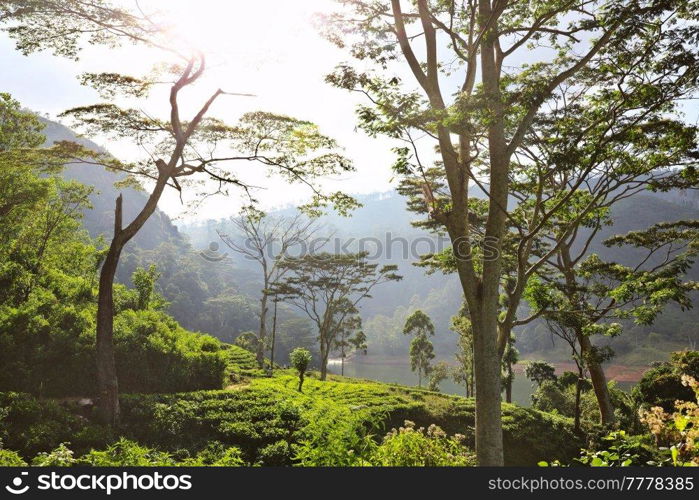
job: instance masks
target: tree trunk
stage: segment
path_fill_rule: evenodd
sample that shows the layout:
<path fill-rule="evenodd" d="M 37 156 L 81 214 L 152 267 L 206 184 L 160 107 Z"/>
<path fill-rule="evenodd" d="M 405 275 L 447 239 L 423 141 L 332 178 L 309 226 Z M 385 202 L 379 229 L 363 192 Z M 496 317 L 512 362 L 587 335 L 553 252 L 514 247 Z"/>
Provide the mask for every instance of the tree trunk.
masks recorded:
<path fill-rule="evenodd" d="M 603 425 L 613 425 L 616 419 L 607 384 L 605 373 L 601 365 L 592 355 L 592 344 L 588 336 L 579 333 L 579 341 L 581 346 L 582 356 L 586 363 L 599 407 L 600 413 L 600 420 Z"/>
<path fill-rule="evenodd" d="M 326 347 L 322 341 L 321 344 L 321 351 L 320 380 L 325 381 L 327 377 L 327 368 L 329 352 L 329 347 Z"/>
<path fill-rule="evenodd" d="M 260 300 L 261 304 L 260 319 L 260 323 L 258 335 L 258 342 L 256 356 L 257 362 L 260 368 L 264 369 L 264 355 L 266 340 L 266 318 L 268 310 L 267 307 L 268 295 L 263 291 L 262 297 Z M 265 284 L 265 289 L 266 291 L 267 284 Z"/>
<path fill-rule="evenodd" d="M 274 353 L 276 337 L 277 313 L 277 301 L 275 296 L 274 304 L 273 321 L 271 342 L 270 357 L 270 376 L 274 375 L 273 374 L 274 366 Z"/>
<path fill-rule="evenodd" d="M 97 315 L 96 353 L 98 394 L 98 419 L 103 424 L 112 426 L 118 423 L 120 414 L 118 385 L 113 340 L 113 321 L 114 311 L 112 287 L 120 253 L 123 246 L 114 239 L 111 244 L 100 273 Z"/>
<path fill-rule="evenodd" d="M 497 301 L 481 313 L 478 321 L 473 322 L 474 344 L 475 359 L 474 359 L 476 395 L 475 427 L 476 431 L 476 452 L 479 466 L 504 466 L 502 427 L 501 422 L 501 386 L 500 359 L 497 346 Z"/>
<path fill-rule="evenodd" d="M 113 293 L 113 283 L 121 252 L 124 247 L 142 227 L 154 211 L 165 187 L 171 170 L 169 166 L 161 160 L 156 160 L 159 173 L 158 180 L 144 207 L 136 217 L 126 228 L 122 229 L 122 194 L 117 198 L 115 206 L 114 236 L 111 242 L 107 255 L 100 271 L 96 332 L 96 349 L 98 408 L 98 417 L 101 423 L 108 425 L 118 424 L 120 415 L 118 393 L 118 382 L 113 341 L 113 318 L 114 314 Z"/>
<path fill-rule="evenodd" d="M 579 370 L 578 379 L 576 385 L 575 405 L 574 414 L 574 430 L 579 432 L 580 428 L 580 410 L 581 394 L 583 379 L 583 374 L 582 370 Z"/>
<path fill-rule="evenodd" d="M 302 387 L 304 380 L 304 374 L 305 373 L 301 372 L 299 374 L 299 380 L 298 391 L 301 392 L 302 392 Z"/>
<path fill-rule="evenodd" d="M 588 336 L 583 333 L 582 328 L 578 327 L 575 331 L 580 346 L 581 356 L 588 369 L 600 412 L 600 420 L 603 425 L 612 425 L 615 421 L 615 417 L 613 408 L 609 394 L 606 378 L 601 364 L 596 360 L 593 354 L 593 346 Z M 566 280 L 566 284 L 569 290 L 575 290 L 576 286 L 575 271 L 570 255 L 570 246 L 561 246 L 560 253 L 564 266 L 563 272 Z M 572 295 L 570 302 L 578 308 L 582 310 L 583 306 L 578 299 L 577 294 L 569 291 Z"/>
<path fill-rule="evenodd" d="M 505 388 L 506 396 L 506 402 L 508 403 L 512 403 L 512 370 L 511 366 L 508 366 L 508 376 L 507 383 Z"/>

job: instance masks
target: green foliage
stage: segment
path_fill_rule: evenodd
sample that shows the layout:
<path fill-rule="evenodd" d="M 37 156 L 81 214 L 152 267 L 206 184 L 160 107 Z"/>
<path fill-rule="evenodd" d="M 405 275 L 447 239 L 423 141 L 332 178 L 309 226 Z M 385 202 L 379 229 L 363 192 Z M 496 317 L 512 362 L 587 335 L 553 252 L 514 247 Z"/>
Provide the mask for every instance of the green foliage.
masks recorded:
<path fill-rule="evenodd" d="M 116 316 L 114 325 L 117 368 L 121 390 L 125 392 L 175 392 L 202 389 L 217 389 L 223 386 L 228 363 L 228 351 L 221 342 L 212 337 L 186 331 L 174 320 L 162 312 L 151 310 L 126 310 Z"/>
<path fill-rule="evenodd" d="M 290 362 L 292 367 L 298 372 L 299 380 L 298 390 L 301 392 L 305 373 L 312 358 L 311 352 L 303 348 L 295 348 L 290 354 Z"/>
<path fill-rule="evenodd" d="M 28 465 L 16 452 L 4 449 L 0 449 L 0 467 L 24 467 Z"/>
<path fill-rule="evenodd" d="M 532 407 L 538 410 L 573 418 L 575 414 L 575 407 L 576 387 L 575 383 L 563 384 L 560 377 L 557 381 L 548 380 L 541 383 L 532 394 Z M 641 430 L 638 418 L 638 408 L 634 400 L 625 392 L 617 388 L 614 382 L 609 382 L 608 387 L 611 401 L 619 426 L 629 432 L 635 433 Z M 585 380 L 582 389 L 580 402 L 582 427 L 589 432 L 597 432 L 597 426 L 599 419 L 599 406 L 595 395 L 591 388 L 591 384 Z"/>
<path fill-rule="evenodd" d="M 449 437 L 437 425 L 430 425 L 428 429 L 420 428 L 416 429 L 414 422 L 407 421 L 398 430 L 394 429 L 384 437 L 383 441 L 371 455 L 371 464 L 375 466 L 409 467 L 424 466 L 477 466 L 475 455 L 464 446 L 464 436 L 458 434 L 453 437 Z"/>
<path fill-rule="evenodd" d="M 11 392 L 0 392 L 0 413 L 6 416 L 0 420 L 0 439 L 7 448 L 19 451 L 26 458 L 35 456 L 38 452 L 48 452 L 57 448 L 63 443 L 71 441 L 80 451 L 85 451 L 91 447 L 102 447 L 112 438 L 108 429 L 88 423 L 85 419 L 67 410 L 67 403 L 62 405 L 52 400 L 38 400 L 27 394 Z"/>
<path fill-rule="evenodd" d="M 315 404 L 313 409 L 305 415 L 306 423 L 301 433 L 301 437 L 298 444 L 294 446 L 295 458 L 300 466 L 336 466 L 341 467 L 369 465 L 367 458 L 376 446 L 370 433 L 377 426 L 378 422 L 366 419 L 366 415 L 355 412 L 347 407 L 338 406 L 326 401 L 322 401 Z"/>
<path fill-rule="evenodd" d="M 581 456 L 574 461 L 583 465 L 595 467 L 609 467 L 620 466 L 643 465 L 650 456 L 648 449 L 637 437 L 629 436 L 624 430 L 615 431 L 602 438 L 600 449 L 595 450 L 581 449 Z"/>
<path fill-rule="evenodd" d="M 438 362 L 431 370 L 430 377 L 428 385 L 428 390 L 438 392 L 440 383 L 451 375 L 451 370 L 448 364 L 444 362 Z"/>
<path fill-rule="evenodd" d="M 73 458 L 83 464 L 121 465 L 126 464 L 216 465 L 231 464 L 291 465 L 295 464 L 336 465 L 387 463 L 391 460 L 418 460 L 418 455 L 408 453 L 414 438 L 418 447 L 424 446 L 440 456 L 442 452 L 455 454 L 456 460 L 468 460 L 464 447 L 473 448 L 475 413 L 473 400 L 404 387 L 351 379 L 320 381 L 312 377 L 306 381 L 303 394 L 297 391 L 298 379 L 287 371 L 272 378 L 252 378 L 248 386 L 222 391 L 203 391 L 175 394 L 121 395 L 122 425 L 113 431 L 90 424 L 79 415 L 79 407 L 48 401 L 40 401 L 26 394 L 0 393 L 0 413 L 7 416 L 0 420 L 0 437 L 8 449 L 18 451 L 25 461 L 44 453 L 39 460 L 49 461 L 67 457 L 65 448 L 73 452 Z M 532 465 L 543 459 L 556 458 L 569 461 L 578 453 L 581 443 L 573 432 L 570 419 L 512 405 L 503 404 L 503 419 L 506 465 Z M 380 452 L 381 460 L 371 458 L 374 450 L 381 445 L 383 429 L 401 426 L 406 419 L 415 422 L 417 428 L 435 424 L 450 434 L 465 434 L 457 453 L 449 442 L 439 439 L 426 442 L 413 436 L 399 437 Z"/>
<path fill-rule="evenodd" d="M 74 457 L 74 453 L 68 448 L 66 443 L 61 443 L 57 448 L 48 453 L 44 452 L 38 454 L 32 461 L 32 466 L 68 467 L 76 464 L 79 461 Z"/>
<path fill-rule="evenodd" d="M 396 273 L 397 266 L 392 264 L 380 266 L 367 260 L 368 252 L 364 251 L 356 253 L 310 253 L 297 257 L 288 257 L 282 260 L 280 270 L 286 277 L 277 283 L 274 289 L 274 295 L 291 304 L 307 315 L 317 328 L 320 351 L 320 360 L 321 376 L 326 377 L 328 355 L 333 349 L 340 348 L 351 338 L 361 325 L 358 313 L 358 306 L 361 301 L 371 297 L 371 293 L 376 286 L 392 281 L 398 281 L 403 278 Z M 356 343 L 361 347 L 363 343 L 360 338 Z"/>
<path fill-rule="evenodd" d="M 156 295 L 155 289 L 156 283 L 160 276 L 160 274 L 153 263 L 148 269 L 138 267 L 132 276 L 132 281 L 137 292 L 138 296 L 136 307 L 137 310 L 144 310 L 152 308 L 158 309 L 163 307 L 162 298 Z"/>
<path fill-rule="evenodd" d="M 646 407 L 658 406 L 669 412 L 674 409 L 675 400 L 688 401 L 693 401 L 694 395 L 690 387 L 682 384 L 682 375 L 686 374 L 695 377 L 699 376 L 699 351 L 682 351 L 671 354 L 670 362 L 659 363 L 644 373 L 642 378 L 634 388 L 632 393 L 637 403 Z"/>
<path fill-rule="evenodd" d="M 549 363 L 544 361 L 531 361 L 527 363 L 525 370 L 525 376 L 540 386 L 545 381 L 556 381 L 555 367 Z"/>
<path fill-rule="evenodd" d="M 422 310 L 417 310 L 407 318 L 403 330 L 404 335 L 415 335 L 411 341 L 409 353 L 412 371 L 417 371 L 418 375 L 418 386 L 422 386 L 422 377 L 430 374 L 432 370 L 431 361 L 435 357 L 433 345 L 428 336 L 433 336 L 435 331 L 434 326 L 430 318 Z"/>
<path fill-rule="evenodd" d="M 111 445 L 105 451 L 99 451 L 93 450 L 82 457 L 81 462 L 86 465 L 103 467 L 136 466 L 169 466 L 176 465 L 170 454 L 147 448 L 136 443 L 122 438 L 117 442 Z"/>

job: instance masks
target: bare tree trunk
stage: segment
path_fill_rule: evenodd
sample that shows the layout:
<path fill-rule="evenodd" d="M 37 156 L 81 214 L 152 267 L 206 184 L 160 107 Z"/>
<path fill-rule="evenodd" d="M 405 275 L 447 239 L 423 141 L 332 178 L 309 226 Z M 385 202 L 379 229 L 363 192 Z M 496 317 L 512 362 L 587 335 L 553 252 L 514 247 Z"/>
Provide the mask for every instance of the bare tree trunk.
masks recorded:
<path fill-rule="evenodd" d="M 117 424 L 120 417 L 118 382 L 113 341 L 113 318 L 114 314 L 113 293 L 112 287 L 118 263 L 120 253 L 123 247 L 115 238 L 110 246 L 108 253 L 102 267 L 100 274 L 97 315 L 96 353 L 98 394 L 98 418 L 101 423 L 112 426 Z M 121 208 L 121 196 L 117 202 L 117 213 L 120 214 Z"/>
<path fill-rule="evenodd" d="M 489 245 L 488 255 L 484 255 L 482 279 L 474 296 L 466 295 L 472 320 L 474 343 L 476 398 L 476 453 L 479 466 L 504 466 L 504 456 L 501 417 L 501 359 L 498 347 L 498 324 L 501 268 L 502 258 L 501 254 L 502 238 L 506 224 L 509 180 L 509 162 L 505 132 L 503 100 L 500 90 L 500 73 L 495 57 L 495 40 L 498 30 L 484 26 L 483 40 L 480 55 L 482 77 L 484 94 L 492 119 L 488 127 L 488 141 L 490 172 L 490 186 L 488 215 L 485 227 L 485 244 Z M 490 0 L 479 0 L 480 23 L 487 23 L 494 10 Z M 465 293 L 470 284 L 464 282 L 465 276 L 460 276 Z"/>
<path fill-rule="evenodd" d="M 96 332 L 96 352 L 98 404 L 98 417 L 101 423 L 108 425 L 114 425 L 118 423 L 120 414 L 119 408 L 118 385 L 113 338 L 113 318 L 114 314 L 113 291 L 113 284 L 121 252 L 125 246 L 142 227 L 154 211 L 165 187 L 169 174 L 168 165 L 161 160 L 157 160 L 159 176 L 155 186 L 144 207 L 136 217 L 126 228 L 122 229 L 122 194 L 117 198 L 115 208 L 114 235 L 100 273 L 98 300 Z"/>

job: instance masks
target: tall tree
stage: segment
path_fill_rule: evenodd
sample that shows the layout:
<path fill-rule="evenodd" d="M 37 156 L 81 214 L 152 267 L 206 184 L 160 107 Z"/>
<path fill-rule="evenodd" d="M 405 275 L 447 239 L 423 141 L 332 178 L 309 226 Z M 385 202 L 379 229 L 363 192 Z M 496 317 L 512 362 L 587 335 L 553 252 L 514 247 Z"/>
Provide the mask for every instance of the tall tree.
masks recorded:
<path fill-rule="evenodd" d="M 400 280 L 402 276 L 396 275 L 397 265 L 378 266 L 367 261 L 367 252 L 352 254 L 333 254 L 322 252 L 317 254 L 310 253 L 297 257 L 288 257 L 281 262 L 289 274 L 280 281 L 275 291 L 279 296 L 307 315 L 317 328 L 320 351 L 321 380 L 326 380 L 328 358 L 348 320 L 355 318 L 360 303 L 371 296 L 372 290 L 377 286 L 386 282 Z"/>
<path fill-rule="evenodd" d="M 260 319 L 256 357 L 258 364 L 262 369 L 264 361 L 264 352 L 268 343 L 267 338 L 267 318 L 269 310 L 268 303 L 270 295 L 269 290 L 273 290 L 289 269 L 281 264 L 282 259 L 295 247 L 302 250 L 321 227 L 312 219 L 305 219 L 301 213 L 291 217 L 272 217 L 252 207 L 247 207 L 240 216 L 231 220 L 238 234 L 228 234 L 221 231 L 217 231 L 221 239 L 229 248 L 245 257 L 258 263 L 262 271 L 263 286 L 260 296 Z"/>
<path fill-rule="evenodd" d="M 695 13 L 683 0 L 607 0 L 518 2 L 507 0 L 469 0 L 465 2 L 434 0 L 340 0 L 345 8 L 326 18 L 323 24 L 327 37 L 342 47 L 349 46 L 353 56 L 362 60 L 362 72 L 344 64 L 328 79 L 333 85 L 366 94 L 372 103 L 359 109 L 359 123 L 371 133 L 388 135 L 407 144 L 397 148 L 396 171 L 414 180 L 422 195 L 422 212 L 429 213 L 432 225 L 447 232 L 453 244 L 456 267 L 472 321 L 478 398 L 476 404 L 476 450 L 480 465 L 503 465 L 500 395 L 500 359 L 511 333 L 508 324 L 513 321 L 527 280 L 540 264 L 538 258 L 531 261 L 535 237 L 562 204 L 546 199 L 529 219 L 517 221 L 521 229 L 507 314 L 500 316 L 501 277 L 505 266 L 503 247 L 505 230 L 511 219 L 508 209 L 513 160 L 522 149 L 525 136 L 535 130 L 535 119 L 541 112 L 561 102 L 561 92 L 575 75 L 585 74 L 600 84 L 614 66 L 638 75 L 652 87 L 654 70 L 681 83 L 689 69 L 696 66 L 696 48 L 683 42 L 696 36 Z M 440 189 L 435 190 L 420 157 L 430 158 L 432 144 L 436 144 Z M 470 188 L 482 191 L 487 198 L 483 214 L 477 213 Z M 482 214 L 482 234 L 472 224 Z M 596 91 L 592 86 L 578 89 L 584 95 Z M 616 79 L 623 93 L 627 77 Z M 412 76 L 412 85 L 404 83 L 406 73 Z M 679 71 L 664 73 L 673 64 Z M 523 65 L 520 61 L 533 59 L 533 64 Z"/>
<path fill-rule="evenodd" d="M 433 345 L 429 338 L 430 336 L 434 336 L 435 331 L 434 326 L 429 316 L 420 310 L 415 310 L 406 320 L 403 330 L 404 335 L 412 335 L 409 352 L 412 370 L 417 372 L 418 376 L 418 386 L 421 387 L 423 375 L 428 376 L 432 370 L 431 361 L 435 357 L 434 352 Z"/>

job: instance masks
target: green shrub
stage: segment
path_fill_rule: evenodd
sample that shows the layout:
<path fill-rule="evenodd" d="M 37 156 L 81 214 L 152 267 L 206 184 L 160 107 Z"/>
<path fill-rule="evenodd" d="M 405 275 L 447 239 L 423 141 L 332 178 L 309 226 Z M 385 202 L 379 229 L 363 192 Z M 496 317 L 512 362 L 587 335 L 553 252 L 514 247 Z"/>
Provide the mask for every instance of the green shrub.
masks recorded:
<path fill-rule="evenodd" d="M 28 465 L 16 452 L 4 449 L 0 449 L 0 467 L 23 467 Z"/>
<path fill-rule="evenodd" d="M 96 389 L 96 369 L 94 359 L 94 325 L 95 305 L 89 293 L 87 299 L 82 296 L 87 282 L 78 278 L 60 275 L 55 280 L 63 280 L 60 285 L 50 282 L 47 287 L 36 289 L 28 299 L 17 308 L 0 304 L 0 380 L 0 391 L 16 391 L 51 397 L 94 395 Z M 115 336 L 115 352 L 120 388 L 123 392 L 172 392 L 222 388 L 228 371 L 229 354 L 225 345 L 213 337 L 187 331 L 164 312 L 156 310 L 135 310 L 127 308 L 116 314 L 114 322 Z M 116 298 L 127 292 L 122 286 L 115 286 Z"/>
<path fill-rule="evenodd" d="M 68 412 L 66 408 L 53 401 L 40 401 L 29 394 L 10 392 L 0 394 L 0 410 L 5 416 L 0 422 L 0 437 L 7 448 L 16 450 L 26 458 L 32 457 L 41 452 L 48 452 L 58 447 L 61 443 L 69 441 L 82 429 L 85 424 L 84 420 Z"/>
<path fill-rule="evenodd" d="M 74 453 L 67 447 L 66 443 L 61 443 L 57 448 L 49 453 L 43 452 L 38 454 L 32 461 L 32 466 L 50 466 L 65 467 L 74 465 L 79 461 L 73 457 Z"/>
<path fill-rule="evenodd" d="M 599 445 L 593 449 L 582 449 L 580 457 L 574 460 L 574 463 L 594 467 L 634 466 L 645 465 L 652 461 L 655 457 L 654 453 L 641 436 L 630 436 L 625 431 L 621 430 L 610 433 L 604 437 Z"/>
<path fill-rule="evenodd" d="M 283 440 L 281 440 L 261 448 L 258 455 L 258 464 L 264 466 L 287 466 L 292 464 L 293 453 L 291 444 Z"/>
<path fill-rule="evenodd" d="M 378 426 L 379 420 L 372 420 L 366 412 L 353 411 L 349 408 L 326 401 L 316 401 L 313 409 L 304 416 L 305 424 L 301 432 L 301 438 L 298 444 L 294 446 L 295 455 L 293 459 L 303 466 L 326 466 L 341 467 L 369 465 L 368 459 L 376 444 L 370 431 Z"/>
<path fill-rule="evenodd" d="M 449 438 L 444 431 L 434 424 L 427 429 L 421 428 L 416 429 L 414 423 L 410 421 L 405 421 L 404 426 L 393 430 L 386 436 L 380 446 L 375 449 L 370 458 L 371 464 L 377 466 L 397 466 L 404 467 L 427 466 L 476 466 L 475 455 L 464 446 L 464 436 L 458 434 Z"/>
<path fill-rule="evenodd" d="M 645 407 L 651 407 L 658 406 L 669 412 L 673 411 L 675 400 L 688 401 L 694 401 L 694 394 L 690 388 L 682 384 L 681 376 L 684 374 L 699 378 L 699 351 L 683 351 L 672 353 L 670 362 L 660 363 L 644 373 L 642 378 L 632 391 L 633 396 L 637 403 Z"/>
<path fill-rule="evenodd" d="M 104 467 L 137 466 L 172 466 L 177 464 L 170 454 L 145 447 L 134 442 L 123 438 L 103 451 L 92 450 L 80 459 L 81 464 L 86 465 Z"/>

